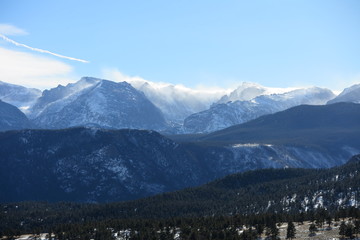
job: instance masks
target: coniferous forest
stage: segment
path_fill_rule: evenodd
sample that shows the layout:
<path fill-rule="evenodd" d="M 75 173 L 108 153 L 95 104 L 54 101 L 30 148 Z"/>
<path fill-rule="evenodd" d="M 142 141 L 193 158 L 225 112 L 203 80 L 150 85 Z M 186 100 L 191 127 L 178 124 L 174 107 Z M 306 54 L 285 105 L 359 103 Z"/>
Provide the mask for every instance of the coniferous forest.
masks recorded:
<path fill-rule="evenodd" d="M 317 231 L 337 224 L 339 229 L 339 236 L 351 238 L 359 234 L 360 211 L 358 202 L 360 177 L 360 155 L 351 158 L 348 163 L 342 166 L 329 169 L 318 170 L 298 169 L 267 169 L 235 174 L 199 187 L 182 190 L 133 201 L 102 204 L 58 202 L 54 203 L 44 202 L 30 202 L 4 203 L 0 205 L 0 234 L 8 239 L 27 233 L 52 233 L 52 237 L 56 239 L 208 239 L 256 239 L 260 236 L 266 236 L 270 239 L 277 239 L 279 235 L 279 224 L 284 223 L 287 227 L 286 232 L 288 240 L 295 237 L 296 233 L 295 222 L 298 226 L 306 222 L 310 222 L 308 233 L 315 236 Z"/>

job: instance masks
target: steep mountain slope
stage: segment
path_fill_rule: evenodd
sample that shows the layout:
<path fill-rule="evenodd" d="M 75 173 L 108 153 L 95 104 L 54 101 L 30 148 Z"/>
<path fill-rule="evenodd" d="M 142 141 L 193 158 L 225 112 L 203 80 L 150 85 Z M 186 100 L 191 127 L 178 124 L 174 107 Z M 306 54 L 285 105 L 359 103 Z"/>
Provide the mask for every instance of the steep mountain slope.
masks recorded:
<path fill-rule="evenodd" d="M 340 102 L 347 102 L 360 103 L 360 84 L 357 84 L 345 89 L 344 90 L 344 91 L 340 93 L 337 97 L 329 101 L 328 104 L 330 104 Z"/>
<path fill-rule="evenodd" d="M 148 129 L 154 129 L 158 130 L 166 128 L 166 123 L 160 110 L 156 107 L 140 92 L 135 89 L 129 84 L 125 82 L 117 83 L 110 81 L 92 78 L 83 78 L 75 84 L 69 84 L 65 87 L 61 86 L 44 92 L 42 96 L 36 103 L 31 110 L 32 114 L 30 116 L 37 125 L 43 128 L 64 128 L 76 126 L 97 126 L 107 128 L 125 128 Z"/>
<path fill-rule="evenodd" d="M 40 115 L 49 105 L 53 104 L 58 101 L 71 97 L 73 94 L 75 99 L 79 95 L 80 95 L 82 90 L 88 89 L 89 87 L 93 87 L 101 81 L 101 79 L 85 77 L 75 83 L 66 85 L 67 86 L 58 85 L 58 87 L 48 90 L 44 90 L 41 97 L 37 100 L 34 106 L 30 109 L 29 116 L 30 118 L 34 118 Z M 62 104 L 57 104 L 60 105 Z"/>
<path fill-rule="evenodd" d="M 31 130 L 15 131 L 0 133 L 0 177 L 0 201 L 14 201 L 33 200 L 98 202 L 127 200 L 196 185 L 207 181 L 200 163 L 188 153 L 179 145 L 153 131 L 137 130 L 103 130 L 95 129 L 75 128 L 62 130 Z"/>
<path fill-rule="evenodd" d="M 41 96 L 41 91 L 37 89 L 32 88 L 28 88 L 21 86 L 7 83 L 0 81 L 0 100 L 1 100 L 17 107 L 26 113 L 28 108 L 32 106 L 37 99 Z"/>
<path fill-rule="evenodd" d="M 185 119 L 183 128 L 185 133 L 203 133 L 210 132 L 222 129 L 254 119 L 260 116 L 284 110 L 294 106 L 304 104 L 319 105 L 324 104 L 329 100 L 336 96 L 329 90 L 314 87 L 314 88 L 294 90 L 286 93 L 281 94 L 263 95 L 247 101 L 237 101 L 214 105 L 209 109 L 205 111 L 193 114 Z"/>
<path fill-rule="evenodd" d="M 19 129 L 23 129 L 30 128 L 33 126 L 32 125 L 25 115 L 19 109 L 12 105 L 4 102 L 0 100 L 0 131 L 14 130 Z"/>

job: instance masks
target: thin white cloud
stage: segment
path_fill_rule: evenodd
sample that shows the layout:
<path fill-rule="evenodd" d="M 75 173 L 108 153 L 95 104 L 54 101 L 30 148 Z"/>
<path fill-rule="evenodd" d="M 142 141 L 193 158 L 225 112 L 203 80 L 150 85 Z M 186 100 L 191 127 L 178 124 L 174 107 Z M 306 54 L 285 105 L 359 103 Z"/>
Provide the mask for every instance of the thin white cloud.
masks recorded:
<path fill-rule="evenodd" d="M 25 35 L 29 34 L 24 30 L 9 24 L 0 24 L 0 34 L 10 36 Z"/>
<path fill-rule="evenodd" d="M 24 44 L 20 43 L 17 42 L 11 39 L 10 39 L 4 35 L 0 34 L 0 37 L 4 40 L 8 42 L 17 46 L 26 48 L 30 50 L 38 52 L 43 53 L 49 54 L 57 57 L 66 59 L 70 60 L 77 61 L 85 63 L 88 63 L 89 61 L 66 56 L 51 52 L 50 51 L 37 48 L 34 48 Z"/>
<path fill-rule="evenodd" d="M 189 109 L 193 109 L 197 111 L 203 110 L 210 106 L 210 104 L 217 100 L 222 96 L 229 93 L 231 89 L 215 88 L 212 87 L 208 88 L 206 87 L 193 89 L 180 84 L 174 84 L 158 82 L 152 82 L 137 76 L 128 76 L 122 73 L 116 69 L 107 69 L 103 69 L 103 78 L 119 82 L 125 81 L 131 84 L 135 88 L 144 91 L 145 95 L 151 100 L 161 109 L 163 108 L 157 104 L 157 101 L 162 101 L 173 102 L 182 101 L 188 105 Z M 144 88 L 144 84 L 148 84 L 148 86 Z"/>
<path fill-rule="evenodd" d="M 16 51 L 3 48 L 0 47 L 0 81 L 36 88 L 44 89 L 57 86 L 59 84 L 65 84 L 76 81 L 78 77 L 73 75 L 73 68 L 69 65 L 63 62 L 34 54 Z"/>
<path fill-rule="evenodd" d="M 153 88 L 158 89 L 165 88 L 171 86 L 183 92 L 186 92 L 194 94 L 203 94 L 207 95 L 208 94 L 223 95 L 233 90 L 234 89 L 228 89 L 217 87 L 212 87 L 202 85 L 195 88 L 190 88 L 185 86 L 181 84 L 175 84 L 159 82 L 153 82 L 142 78 L 137 76 L 129 76 L 124 74 L 117 69 L 111 68 L 106 68 L 102 70 L 102 77 L 111 80 L 119 82 L 126 81 L 132 85 L 136 88 L 140 88 L 144 83 L 150 84 Z"/>

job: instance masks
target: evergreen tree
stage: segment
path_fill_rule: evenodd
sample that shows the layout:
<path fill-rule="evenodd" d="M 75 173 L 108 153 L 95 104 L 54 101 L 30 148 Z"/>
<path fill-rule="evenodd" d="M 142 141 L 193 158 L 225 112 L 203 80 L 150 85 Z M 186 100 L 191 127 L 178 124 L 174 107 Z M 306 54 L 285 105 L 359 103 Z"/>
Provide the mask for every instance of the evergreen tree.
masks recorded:
<path fill-rule="evenodd" d="M 257 238 L 257 234 L 253 231 L 250 229 L 251 230 L 246 230 L 240 235 L 240 239 L 243 240 L 256 240 Z"/>
<path fill-rule="evenodd" d="M 197 240 L 198 239 L 197 236 L 196 232 L 192 231 L 188 239 L 191 240 Z"/>
<path fill-rule="evenodd" d="M 288 222 L 287 230 L 286 239 L 291 239 L 295 238 L 296 231 L 294 223 L 290 221 L 291 222 Z"/>
<path fill-rule="evenodd" d="M 270 227 L 266 227 L 265 232 L 266 238 L 269 239 L 271 235 L 271 228 Z"/>
<path fill-rule="evenodd" d="M 328 225 L 329 230 L 331 228 L 332 220 L 331 216 L 327 216 L 326 221 L 326 222 Z"/>
<path fill-rule="evenodd" d="M 267 237 L 268 237 L 272 240 L 274 240 L 278 239 L 279 231 L 279 230 L 276 225 L 277 224 L 272 224 L 271 226 L 266 229 L 266 233 Z"/>
<path fill-rule="evenodd" d="M 360 235 L 360 220 L 356 220 L 355 222 L 354 231 L 356 235 L 357 238 L 359 233 Z"/>
<path fill-rule="evenodd" d="M 346 225 L 344 221 L 342 221 L 339 228 L 339 234 L 343 239 L 346 233 Z"/>
<path fill-rule="evenodd" d="M 345 235 L 347 237 L 351 239 L 352 239 L 354 238 L 353 233 L 354 235 L 354 226 L 350 223 L 349 222 L 346 226 Z"/>
<path fill-rule="evenodd" d="M 313 223 L 311 223 L 309 227 L 310 236 L 311 234 L 312 236 L 315 235 L 318 230 L 315 224 Z"/>
<path fill-rule="evenodd" d="M 259 238 L 261 236 L 264 231 L 264 225 L 262 224 L 257 224 L 256 227 L 256 232 Z"/>

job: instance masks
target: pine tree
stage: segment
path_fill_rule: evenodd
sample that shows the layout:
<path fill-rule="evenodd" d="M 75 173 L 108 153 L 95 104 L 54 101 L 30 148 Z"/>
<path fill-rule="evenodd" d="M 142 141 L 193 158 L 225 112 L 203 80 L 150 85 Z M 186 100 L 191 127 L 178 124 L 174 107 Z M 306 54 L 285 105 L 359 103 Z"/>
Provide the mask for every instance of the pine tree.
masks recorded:
<path fill-rule="evenodd" d="M 331 229 L 332 220 L 331 216 L 327 216 L 326 221 L 326 222 L 328 225 L 328 229 Z"/>
<path fill-rule="evenodd" d="M 265 232 L 266 237 L 267 239 L 270 238 L 271 234 L 271 228 L 270 227 L 266 227 Z"/>
<path fill-rule="evenodd" d="M 288 222 L 287 231 L 286 239 L 291 239 L 295 238 L 296 231 L 295 226 L 293 223 L 294 222 L 289 221 L 291 222 Z"/>
<path fill-rule="evenodd" d="M 271 224 L 271 226 L 266 228 L 266 233 L 265 231 L 266 236 L 272 240 L 274 240 L 278 239 L 279 233 L 279 229 L 277 228 L 275 223 L 273 224 Z"/>
<path fill-rule="evenodd" d="M 309 227 L 310 236 L 311 234 L 312 236 L 315 235 L 316 231 L 318 230 L 315 224 L 313 223 L 311 223 Z"/>
<path fill-rule="evenodd" d="M 355 223 L 354 229 L 356 236 L 357 238 L 359 233 L 360 235 L 360 220 L 356 220 Z"/>
<path fill-rule="evenodd" d="M 350 223 L 349 222 L 346 226 L 345 235 L 347 237 L 351 239 L 352 239 L 354 238 L 353 233 L 354 235 L 354 226 Z"/>
<path fill-rule="evenodd" d="M 264 231 L 264 225 L 262 224 L 257 224 L 255 228 L 256 228 L 256 232 L 259 237 L 261 236 Z"/>
<path fill-rule="evenodd" d="M 339 234 L 343 239 L 346 233 L 346 225 L 344 221 L 342 221 L 339 228 Z"/>

